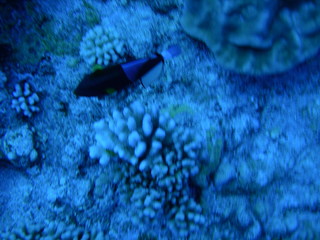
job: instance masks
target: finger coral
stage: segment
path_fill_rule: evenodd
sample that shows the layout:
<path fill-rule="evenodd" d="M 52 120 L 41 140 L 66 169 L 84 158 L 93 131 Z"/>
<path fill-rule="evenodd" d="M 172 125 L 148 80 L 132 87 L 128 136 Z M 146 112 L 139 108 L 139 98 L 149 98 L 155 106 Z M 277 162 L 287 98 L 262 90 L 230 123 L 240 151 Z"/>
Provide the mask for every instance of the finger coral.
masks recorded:
<path fill-rule="evenodd" d="M 120 39 L 119 35 L 117 34 L 115 30 L 109 27 L 105 24 L 103 24 L 95 27 L 87 32 L 84 36 L 80 45 L 80 54 L 87 63 L 91 65 L 97 64 L 105 66 L 112 62 L 116 62 L 123 53 L 124 52 L 123 43 Z"/>
<path fill-rule="evenodd" d="M 39 98 L 36 92 L 35 93 L 28 82 L 21 82 L 23 83 L 18 83 L 15 85 L 15 89 L 13 93 L 13 98 L 12 102 L 11 107 L 17 111 L 17 113 L 21 113 L 26 117 L 30 117 L 35 113 L 40 111 L 39 107 L 37 105 L 39 101 Z"/>
<path fill-rule="evenodd" d="M 110 118 L 94 123 L 96 144 L 90 147 L 90 158 L 99 158 L 102 165 L 117 163 L 121 163 L 119 168 L 122 188 L 136 211 L 137 218 L 149 221 L 156 221 L 162 217 L 166 219 L 169 228 L 175 233 L 184 238 L 197 229 L 205 222 L 201 206 L 196 200 L 189 182 L 192 177 L 198 174 L 201 143 L 193 132 L 189 129 L 185 129 L 179 126 L 167 114 L 161 114 L 155 107 L 148 113 L 140 102 L 135 102 L 121 111 L 114 110 Z"/>

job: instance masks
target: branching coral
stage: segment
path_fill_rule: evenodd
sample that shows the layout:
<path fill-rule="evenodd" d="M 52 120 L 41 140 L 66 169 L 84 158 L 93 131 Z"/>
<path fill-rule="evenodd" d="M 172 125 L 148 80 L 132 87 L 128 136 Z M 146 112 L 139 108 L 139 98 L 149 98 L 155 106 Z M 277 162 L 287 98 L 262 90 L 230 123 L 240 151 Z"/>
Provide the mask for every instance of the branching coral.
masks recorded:
<path fill-rule="evenodd" d="M 196 135 L 189 129 L 185 129 L 176 125 L 175 121 L 165 114 L 160 114 L 155 107 L 149 114 L 140 102 L 134 102 L 129 108 L 125 108 L 121 111 L 113 110 L 111 118 L 94 123 L 96 134 L 96 145 L 90 147 L 90 157 L 99 158 L 102 165 L 108 164 L 112 159 L 113 164 L 122 163 L 117 172 L 121 175 L 121 187 L 137 211 L 136 216 L 140 219 L 145 219 L 149 221 L 157 221 L 161 216 L 167 219 L 169 228 L 178 235 L 185 237 L 191 232 L 197 230 L 204 221 L 202 209 L 193 196 L 193 188 L 189 183 L 190 179 L 199 173 L 199 161 L 201 149 L 201 144 Z"/>
<path fill-rule="evenodd" d="M 39 101 L 39 97 L 38 97 L 37 93 L 33 92 L 28 82 L 23 82 L 21 83 L 17 83 L 15 86 L 15 90 L 13 93 L 14 100 L 13 98 L 11 107 L 14 108 L 18 113 L 22 113 L 23 115 L 27 117 L 31 117 L 33 113 L 38 112 L 40 110 L 38 106 L 36 106 Z"/>
<path fill-rule="evenodd" d="M 85 36 L 84 36 L 80 45 L 80 54 L 87 63 L 91 65 L 96 64 L 103 65 L 107 65 L 113 62 L 117 62 L 118 58 L 122 55 L 124 51 L 123 44 L 115 30 L 109 27 L 104 24 L 95 27 L 87 32 Z"/>

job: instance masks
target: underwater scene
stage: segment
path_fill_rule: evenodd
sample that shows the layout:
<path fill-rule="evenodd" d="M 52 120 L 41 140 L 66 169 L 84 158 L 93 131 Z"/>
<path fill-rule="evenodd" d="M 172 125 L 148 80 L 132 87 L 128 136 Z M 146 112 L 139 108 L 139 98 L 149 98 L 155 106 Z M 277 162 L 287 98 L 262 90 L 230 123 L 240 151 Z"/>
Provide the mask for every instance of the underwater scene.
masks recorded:
<path fill-rule="evenodd" d="M 52 240 L 246 240 L 318 240 L 320 236 L 320 0 L 0 0 L 0 240 Z"/>

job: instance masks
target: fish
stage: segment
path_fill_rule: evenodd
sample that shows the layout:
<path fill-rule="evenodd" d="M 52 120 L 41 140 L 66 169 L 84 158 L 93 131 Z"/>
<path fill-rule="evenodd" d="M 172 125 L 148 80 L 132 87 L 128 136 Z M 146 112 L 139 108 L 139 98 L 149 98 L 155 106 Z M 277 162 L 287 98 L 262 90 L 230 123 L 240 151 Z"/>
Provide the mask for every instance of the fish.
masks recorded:
<path fill-rule="evenodd" d="M 90 97 L 101 96 L 114 93 L 115 92 L 126 88 L 135 82 L 139 82 L 144 87 L 148 86 L 157 79 L 158 79 L 163 71 L 164 62 L 178 56 L 181 52 L 179 45 L 172 45 L 167 49 L 160 53 L 156 53 L 147 58 L 137 59 L 126 63 L 109 66 L 102 69 L 98 69 L 92 73 L 85 75 L 74 91 L 75 96 Z"/>

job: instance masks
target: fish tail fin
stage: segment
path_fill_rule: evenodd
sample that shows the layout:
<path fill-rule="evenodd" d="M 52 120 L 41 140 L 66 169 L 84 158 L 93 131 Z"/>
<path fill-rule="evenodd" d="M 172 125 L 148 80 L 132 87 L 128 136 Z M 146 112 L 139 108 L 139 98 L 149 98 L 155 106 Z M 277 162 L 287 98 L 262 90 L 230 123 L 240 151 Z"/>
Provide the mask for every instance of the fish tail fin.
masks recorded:
<path fill-rule="evenodd" d="M 173 58 L 177 56 L 181 53 L 181 49 L 179 45 L 172 45 L 167 49 L 165 50 L 160 53 L 161 55 L 164 59 L 164 60 L 168 60 Z"/>

